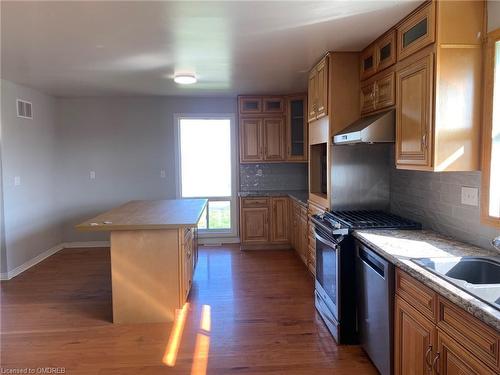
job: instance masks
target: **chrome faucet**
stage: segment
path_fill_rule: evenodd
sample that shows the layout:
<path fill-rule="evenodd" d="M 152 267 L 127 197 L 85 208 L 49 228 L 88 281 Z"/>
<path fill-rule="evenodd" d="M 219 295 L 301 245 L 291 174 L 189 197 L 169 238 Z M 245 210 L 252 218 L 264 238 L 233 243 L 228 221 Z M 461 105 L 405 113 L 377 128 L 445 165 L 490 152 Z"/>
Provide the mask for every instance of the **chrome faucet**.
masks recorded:
<path fill-rule="evenodd" d="M 496 236 L 498 237 L 493 238 L 491 242 L 492 246 L 496 248 L 499 252 L 500 250 L 500 236 Z"/>

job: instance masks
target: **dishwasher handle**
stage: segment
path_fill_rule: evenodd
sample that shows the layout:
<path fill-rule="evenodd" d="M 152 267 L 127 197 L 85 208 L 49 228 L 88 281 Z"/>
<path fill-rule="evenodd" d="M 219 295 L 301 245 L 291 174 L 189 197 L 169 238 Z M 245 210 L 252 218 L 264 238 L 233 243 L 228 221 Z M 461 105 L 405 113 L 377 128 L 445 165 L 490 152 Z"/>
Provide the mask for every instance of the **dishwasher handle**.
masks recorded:
<path fill-rule="evenodd" d="M 369 267 L 373 270 L 383 278 L 385 278 L 386 268 L 386 264 L 385 264 L 381 261 L 377 259 L 377 257 L 373 255 L 363 247 L 359 247 L 358 251 L 358 255 L 361 260 Z"/>

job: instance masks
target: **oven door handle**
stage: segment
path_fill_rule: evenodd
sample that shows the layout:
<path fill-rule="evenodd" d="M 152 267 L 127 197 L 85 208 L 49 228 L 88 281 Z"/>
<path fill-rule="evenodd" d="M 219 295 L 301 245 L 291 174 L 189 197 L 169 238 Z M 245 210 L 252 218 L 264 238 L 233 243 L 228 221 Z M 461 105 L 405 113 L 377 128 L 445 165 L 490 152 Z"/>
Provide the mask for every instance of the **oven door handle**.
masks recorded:
<path fill-rule="evenodd" d="M 333 242 L 326 239 L 320 235 L 319 235 L 317 231 L 315 231 L 315 238 L 324 244 L 335 249 L 337 248 L 338 244 L 333 243 Z"/>

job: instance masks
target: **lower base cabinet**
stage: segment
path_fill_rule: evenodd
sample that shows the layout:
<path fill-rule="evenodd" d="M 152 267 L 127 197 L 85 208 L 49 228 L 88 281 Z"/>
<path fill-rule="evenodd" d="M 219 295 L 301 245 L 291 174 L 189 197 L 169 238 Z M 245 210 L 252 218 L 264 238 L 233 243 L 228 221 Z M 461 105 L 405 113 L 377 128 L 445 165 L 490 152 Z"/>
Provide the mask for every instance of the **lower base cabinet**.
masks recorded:
<path fill-rule="evenodd" d="M 500 373 L 500 334 L 492 328 L 486 325 L 459 307 L 450 302 L 413 278 L 398 269 L 396 273 L 396 289 L 394 327 L 394 339 L 395 375 L 496 375 Z"/>
<path fill-rule="evenodd" d="M 240 202 L 240 233 L 242 250 L 259 249 L 278 249 L 291 248 L 295 250 L 311 273 L 315 275 L 315 248 L 311 238 L 314 234 L 309 218 L 308 205 L 301 203 L 294 199 L 286 197 L 241 197 Z"/>

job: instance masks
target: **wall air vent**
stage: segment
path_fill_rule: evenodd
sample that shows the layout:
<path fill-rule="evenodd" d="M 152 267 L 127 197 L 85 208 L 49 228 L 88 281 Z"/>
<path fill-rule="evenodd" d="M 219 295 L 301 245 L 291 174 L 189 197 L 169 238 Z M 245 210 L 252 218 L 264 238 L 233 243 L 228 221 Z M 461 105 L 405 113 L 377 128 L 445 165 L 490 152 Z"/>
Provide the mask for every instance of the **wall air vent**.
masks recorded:
<path fill-rule="evenodd" d="M 30 102 L 25 101 L 25 100 L 18 99 L 16 100 L 17 110 L 17 116 L 21 118 L 29 119 L 33 119 L 32 108 L 32 103 Z"/>

